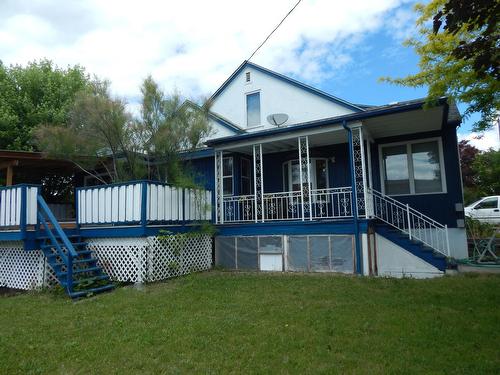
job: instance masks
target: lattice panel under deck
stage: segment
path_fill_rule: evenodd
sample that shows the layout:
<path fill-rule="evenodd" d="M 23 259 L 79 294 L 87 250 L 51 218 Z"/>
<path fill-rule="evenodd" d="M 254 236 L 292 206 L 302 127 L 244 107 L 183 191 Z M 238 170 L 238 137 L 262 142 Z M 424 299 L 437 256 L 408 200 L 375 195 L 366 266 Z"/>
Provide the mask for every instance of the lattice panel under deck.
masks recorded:
<path fill-rule="evenodd" d="M 18 241 L 11 242 L 0 242 L 0 286 L 12 288 L 28 290 L 42 287 L 44 282 L 45 266 L 45 259 L 43 254 L 40 250 L 26 252 L 23 247 L 23 243 Z"/>
<path fill-rule="evenodd" d="M 166 238 L 152 237 L 148 237 L 148 241 L 150 245 L 148 256 L 148 281 L 156 281 L 207 269 L 211 268 L 211 259 L 212 241 L 210 237 L 206 235 L 193 236 L 191 235 L 180 234 L 164 237 Z"/>
<path fill-rule="evenodd" d="M 88 248 L 93 251 L 101 266 L 112 280 L 126 282 L 146 282 L 162 280 L 196 271 L 209 269 L 211 265 L 211 258 L 212 240 L 208 235 L 192 236 L 182 234 L 168 236 L 163 239 L 158 237 L 136 238 L 112 238 L 88 239 Z"/>
<path fill-rule="evenodd" d="M 88 239 L 88 249 L 92 251 L 98 260 L 99 264 L 110 277 L 113 281 L 128 282 L 141 282 L 146 281 L 146 253 L 148 246 L 147 238 L 102 238 L 98 239 Z"/>

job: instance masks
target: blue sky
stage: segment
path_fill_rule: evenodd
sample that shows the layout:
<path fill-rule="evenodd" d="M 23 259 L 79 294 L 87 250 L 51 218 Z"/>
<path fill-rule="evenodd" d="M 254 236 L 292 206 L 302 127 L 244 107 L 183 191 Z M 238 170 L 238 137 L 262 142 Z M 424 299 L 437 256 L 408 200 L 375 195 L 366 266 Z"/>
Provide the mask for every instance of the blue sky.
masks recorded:
<path fill-rule="evenodd" d="M 185 96 L 194 99 L 210 96 L 255 49 L 298 0 L 254 0 L 250 3 L 242 0 L 214 0 L 210 2 L 195 0 L 84 0 L 78 1 L 56 0 L 2 0 L 0 15 L 0 59 L 7 64 L 25 64 L 30 61 L 47 58 L 61 67 L 78 64 L 86 68 L 88 72 L 110 81 L 113 94 L 124 98 L 133 111 L 140 97 L 140 83 L 150 74 L 167 93 L 176 90 Z M 251 61 L 355 103 L 380 104 L 423 97 L 426 93 L 425 88 L 411 89 L 378 82 L 381 76 L 403 76 L 417 71 L 417 58 L 411 49 L 402 46 L 403 39 L 415 34 L 414 0 L 303 0 L 300 4 Z M 459 132 L 461 138 L 472 138 L 470 131 L 474 118 L 466 120 Z M 496 134 L 492 133 L 476 145 L 484 147 L 498 143 Z"/>

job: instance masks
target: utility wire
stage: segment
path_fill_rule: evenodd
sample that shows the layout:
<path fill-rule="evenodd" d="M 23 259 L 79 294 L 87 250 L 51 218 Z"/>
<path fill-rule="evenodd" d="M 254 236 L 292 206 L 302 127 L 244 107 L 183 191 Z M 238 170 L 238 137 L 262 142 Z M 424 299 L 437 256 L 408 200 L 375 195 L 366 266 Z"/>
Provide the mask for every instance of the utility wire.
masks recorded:
<path fill-rule="evenodd" d="M 256 49 L 250 56 L 247 60 L 248 61 L 252 60 L 251 59 L 259 50 L 268 40 L 273 34 L 282 24 L 286 19 L 295 9 L 301 2 L 303 0 L 298 0 L 297 2 L 290 10 L 285 16 L 279 23 L 271 32 L 265 39 Z"/>

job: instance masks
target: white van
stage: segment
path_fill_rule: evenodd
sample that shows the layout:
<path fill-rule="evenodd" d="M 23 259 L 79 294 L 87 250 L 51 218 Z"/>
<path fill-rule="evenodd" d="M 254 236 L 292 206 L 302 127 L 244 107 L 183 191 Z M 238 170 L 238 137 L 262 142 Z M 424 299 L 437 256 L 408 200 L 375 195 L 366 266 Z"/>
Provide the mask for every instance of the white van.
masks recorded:
<path fill-rule="evenodd" d="M 500 196 L 489 196 L 483 198 L 476 202 L 466 207 L 465 208 L 465 215 L 472 218 L 476 219 L 482 222 L 487 222 L 493 224 L 500 224 Z"/>

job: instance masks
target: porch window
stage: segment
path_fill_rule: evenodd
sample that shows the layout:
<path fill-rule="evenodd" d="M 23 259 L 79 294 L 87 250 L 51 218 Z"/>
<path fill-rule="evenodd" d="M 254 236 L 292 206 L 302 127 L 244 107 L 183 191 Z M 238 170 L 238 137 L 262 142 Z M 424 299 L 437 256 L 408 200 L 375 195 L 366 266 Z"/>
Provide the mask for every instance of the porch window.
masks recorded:
<path fill-rule="evenodd" d="M 310 162 L 311 189 L 324 189 L 328 188 L 328 180 L 327 159 L 311 158 Z M 291 160 L 283 164 L 283 183 L 284 191 L 300 191 L 300 169 L 298 160 Z"/>
<path fill-rule="evenodd" d="M 247 127 L 259 126 L 261 124 L 260 101 L 260 92 L 254 92 L 256 93 L 247 94 L 246 97 L 247 122 Z"/>
<path fill-rule="evenodd" d="M 249 159 L 242 158 L 241 161 L 241 194 L 244 195 L 248 195 L 252 193 L 252 187 L 251 168 L 251 164 Z"/>
<path fill-rule="evenodd" d="M 223 194 L 226 195 L 233 195 L 233 177 L 234 175 L 233 170 L 234 172 L 233 163 L 233 158 L 231 157 L 224 157 L 223 160 L 222 176 L 223 190 Z"/>
<path fill-rule="evenodd" d="M 381 146 L 383 193 L 391 195 L 440 193 L 445 191 L 444 177 L 444 170 L 442 156 L 442 148 L 440 140 L 435 139 L 424 141 L 416 141 L 403 144 Z"/>

